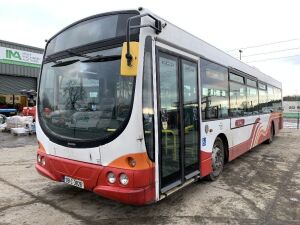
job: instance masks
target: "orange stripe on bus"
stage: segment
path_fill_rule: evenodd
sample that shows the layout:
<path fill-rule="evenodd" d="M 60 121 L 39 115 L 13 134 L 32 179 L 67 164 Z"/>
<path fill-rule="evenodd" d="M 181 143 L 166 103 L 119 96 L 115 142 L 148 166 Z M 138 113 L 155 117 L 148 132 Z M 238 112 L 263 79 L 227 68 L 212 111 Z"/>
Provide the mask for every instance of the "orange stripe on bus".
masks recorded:
<path fill-rule="evenodd" d="M 148 169 L 152 167 L 154 167 L 154 163 L 151 161 L 150 161 L 146 152 L 142 153 L 137 153 L 125 155 L 118 158 L 111 162 L 108 166 L 111 167 L 126 169 L 137 170 L 141 170 Z M 134 167 L 130 166 L 128 162 L 130 157 L 134 159 L 136 161 L 136 165 Z"/>
<path fill-rule="evenodd" d="M 42 142 L 38 142 L 38 152 L 46 153 L 44 146 L 40 143 Z"/>

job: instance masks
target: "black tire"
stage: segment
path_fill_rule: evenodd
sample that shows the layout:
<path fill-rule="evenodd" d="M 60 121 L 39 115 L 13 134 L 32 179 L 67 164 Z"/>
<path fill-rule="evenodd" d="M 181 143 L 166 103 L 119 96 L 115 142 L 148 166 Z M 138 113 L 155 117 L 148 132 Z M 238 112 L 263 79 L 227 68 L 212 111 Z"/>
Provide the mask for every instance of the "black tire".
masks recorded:
<path fill-rule="evenodd" d="M 270 138 L 266 140 L 265 144 L 266 143 L 267 144 L 271 144 L 273 142 L 274 136 L 274 127 L 273 122 L 270 129 Z"/>
<path fill-rule="evenodd" d="M 224 167 L 225 157 L 224 145 L 222 139 L 218 137 L 217 137 L 214 143 L 212 151 L 212 173 L 207 176 L 207 180 L 212 181 L 216 180 L 220 175 L 222 172 Z"/>

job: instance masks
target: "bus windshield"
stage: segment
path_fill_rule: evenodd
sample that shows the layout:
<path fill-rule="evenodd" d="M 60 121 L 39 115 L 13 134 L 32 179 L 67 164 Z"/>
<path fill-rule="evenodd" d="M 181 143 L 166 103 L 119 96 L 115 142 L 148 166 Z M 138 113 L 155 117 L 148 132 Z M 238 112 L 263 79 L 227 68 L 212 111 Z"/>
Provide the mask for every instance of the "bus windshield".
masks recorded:
<path fill-rule="evenodd" d="M 86 60 L 87 55 L 83 56 L 70 57 L 57 62 L 50 62 L 43 65 L 40 83 L 38 104 L 39 118 L 40 123 L 45 133 L 50 133 L 60 138 L 64 138 L 68 140 L 102 140 L 113 134 L 119 129 L 124 126 L 130 115 L 131 106 L 133 99 L 134 77 L 124 77 L 120 75 L 120 59 L 117 57 L 112 57 L 105 60 Z M 121 54 L 121 48 L 116 48 L 110 50 L 100 51 L 89 54 L 88 57 L 119 55 Z"/>

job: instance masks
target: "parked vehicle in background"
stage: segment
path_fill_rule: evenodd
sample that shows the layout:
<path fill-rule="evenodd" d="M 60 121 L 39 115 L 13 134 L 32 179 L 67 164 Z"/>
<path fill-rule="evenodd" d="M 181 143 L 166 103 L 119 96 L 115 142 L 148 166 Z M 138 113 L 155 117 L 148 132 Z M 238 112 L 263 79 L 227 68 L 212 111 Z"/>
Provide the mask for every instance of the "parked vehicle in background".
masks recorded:
<path fill-rule="evenodd" d="M 23 107 L 22 114 L 24 116 L 32 116 L 35 120 L 36 114 L 36 106 L 32 106 L 34 107 Z"/>
<path fill-rule="evenodd" d="M 0 114 L 7 116 L 12 116 L 17 114 L 17 110 L 16 109 L 8 108 L 0 108 Z"/>

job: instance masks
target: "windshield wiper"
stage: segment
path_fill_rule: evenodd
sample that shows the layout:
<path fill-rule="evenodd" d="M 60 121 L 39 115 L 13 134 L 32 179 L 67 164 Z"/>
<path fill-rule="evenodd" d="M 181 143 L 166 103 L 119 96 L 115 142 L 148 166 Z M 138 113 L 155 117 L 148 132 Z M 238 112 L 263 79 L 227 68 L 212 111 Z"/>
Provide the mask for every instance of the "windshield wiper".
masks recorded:
<path fill-rule="evenodd" d="M 49 56 L 48 56 L 44 59 L 43 63 L 48 61 L 56 63 L 59 62 L 53 58 Z"/>
<path fill-rule="evenodd" d="M 80 61 L 83 63 L 97 62 L 101 62 L 112 61 L 121 59 L 121 55 L 115 55 L 105 56 L 101 55 L 97 55 L 95 56 L 90 58 L 86 60 Z"/>
<path fill-rule="evenodd" d="M 83 54 L 81 54 L 71 50 L 66 50 L 66 52 L 73 56 L 77 56 L 87 58 L 88 59 L 93 58 L 93 57 Z"/>
<path fill-rule="evenodd" d="M 93 57 L 87 55 L 78 53 L 71 50 L 66 50 L 64 51 L 70 54 L 70 55 L 75 56 L 83 57 L 89 59 Z M 53 58 L 49 56 L 45 58 L 44 62 L 48 61 L 52 62 L 56 64 L 56 66 L 61 65 L 63 66 L 63 64 L 59 64 L 62 62 L 57 60 L 56 60 Z M 73 61 L 72 59 L 71 61 Z M 69 65 L 68 63 L 67 65 Z"/>
<path fill-rule="evenodd" d="M 60 67 L 70 65 L 79 61 L 81 61 L 77 59 L 75 60 L 61 61 L 56 61 L 54 65 L 51 66 L 53 67 Z"/>

